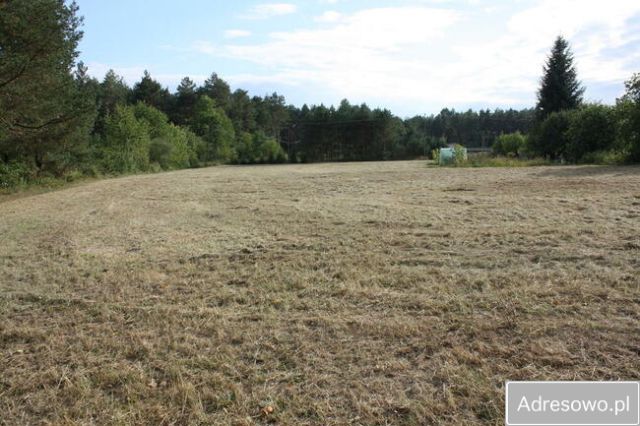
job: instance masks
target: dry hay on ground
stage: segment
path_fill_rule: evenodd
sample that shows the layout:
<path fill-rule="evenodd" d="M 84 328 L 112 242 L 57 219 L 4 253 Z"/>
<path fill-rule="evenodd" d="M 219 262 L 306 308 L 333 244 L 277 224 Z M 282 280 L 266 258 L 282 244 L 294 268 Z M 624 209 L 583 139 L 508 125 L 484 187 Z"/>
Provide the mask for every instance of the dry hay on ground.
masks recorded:
<path fill-rule="evenodd" d="M 105 180 L 61 191 L 0 202 L 0 424 L 318 424 L 503 424 L 504 380 L 560 379 L 607 380 L 640 379 L 640 168 L 572 167 L 501 169 L 426 168 L 422 162 L 223 167 Z"/>

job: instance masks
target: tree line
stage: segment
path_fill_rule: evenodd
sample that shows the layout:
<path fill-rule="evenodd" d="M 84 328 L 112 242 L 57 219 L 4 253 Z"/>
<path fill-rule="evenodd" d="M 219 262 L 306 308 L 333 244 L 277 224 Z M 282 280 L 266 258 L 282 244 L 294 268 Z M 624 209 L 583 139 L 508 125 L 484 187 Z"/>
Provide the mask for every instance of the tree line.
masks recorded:
<path fill-rule="evenodd" d="M 605 105 L 597 103 L 585 103 L 583 96 L 585 89 L 579 80 L 574 61 L 574 57 L 567 40 L 560 36 L 555 41 L 544 67 L 536 104 L 534 121 L 526 137 L 518 133 L 501 135 L 494 144 L 494 152 L 503 155 L 538 157 L 575 163 L 619 163 L 640 161 L 640 74 L 634 74 L 625 84 L 626 90 L 624 95 L 616 101 L 616 105 Z"/>
<path fill-rule="evenodd" d="M 638 120 L 638 78 L 629 82 L 627 95 L 614 107 L 582 104 L 582 88 L 577 79 L 568 44 L 562 39 L 558 39 L 547 64 L 537 107 L 523 110 L 465 111 L 446 109 L 435 115 L 401 119 L 385 109 L 352 104 L 344 99 L 337 107 L 320 105 L 296 107 L 288 104 L 282 95 L 251 96 L 243 89 L 232 90 L 227 82 L 214 73 L 200 86 L 186 76 L 172 93 L 147 72 L 131 87 L 112 70 L 100 81 L 89 76 L 87 68 L 78 59 L 78 44 L 82 37 L 82 23 L 77 4 L 58 0 L 0 0 L 0 185 L 5 187 L 44 177 L 128 173 L 185 168 L 218 163 L 256 163 L 391 160 L 428 156 L 433 149 L 449 144 L 460 144 L 470 147 L 490 147 L 500 135 L 514 133 L 526 134 L 527 152 L 534 155 L 578 161 L 587 158 L 588 154 L 616 148 L 628 158 L 637 160 Z"/>

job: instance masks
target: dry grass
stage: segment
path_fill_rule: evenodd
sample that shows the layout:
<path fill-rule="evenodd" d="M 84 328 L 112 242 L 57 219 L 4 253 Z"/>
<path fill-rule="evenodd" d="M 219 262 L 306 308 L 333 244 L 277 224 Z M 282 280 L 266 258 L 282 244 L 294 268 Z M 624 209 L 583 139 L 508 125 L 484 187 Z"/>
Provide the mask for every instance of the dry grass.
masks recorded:
<path fill-rule="evenodd" d="M 503 424 L 503 386 L 506 379 L 640 379 L 640 168 L 577 167 L 476 169 L 427 168 L 420 162 L 223 167 L 108 180 L 0 203 L 0 424 L 237 424 L 334 425 Z"/>

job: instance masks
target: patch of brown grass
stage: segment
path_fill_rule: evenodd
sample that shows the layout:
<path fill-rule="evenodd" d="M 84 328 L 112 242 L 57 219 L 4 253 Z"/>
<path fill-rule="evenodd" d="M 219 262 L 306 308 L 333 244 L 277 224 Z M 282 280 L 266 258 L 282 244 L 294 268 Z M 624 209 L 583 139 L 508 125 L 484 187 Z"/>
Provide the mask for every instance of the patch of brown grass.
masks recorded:
<path fill-rule="evenodd" d="M 611 380 L 640 378 L 640 168 L 579 167 L 475 169 L 425 168 L 421 162 L 208 168 L 103 181 L 0 203 L 0 424 L 36 424 L 341 424 L 503 424 L 504 380 Z"/>

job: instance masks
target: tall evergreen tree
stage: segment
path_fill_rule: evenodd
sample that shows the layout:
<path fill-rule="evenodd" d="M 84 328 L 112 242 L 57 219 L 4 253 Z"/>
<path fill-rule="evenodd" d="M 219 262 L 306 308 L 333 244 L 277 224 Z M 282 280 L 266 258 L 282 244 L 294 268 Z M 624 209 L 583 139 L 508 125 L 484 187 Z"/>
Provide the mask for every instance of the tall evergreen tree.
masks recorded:
<path fill-rule="evenodd" d="M 99 95 L 99 110 L 95 128 L 95 133 L 104 134 L 106 117 L 114 112 L 117 105 L 125 105 L 130 95 L 130 90 L 123 78 L 110 69 L 106 74 L 100 86 Z"/>
<path fill-rule="evenodd" d="M 182 125 L 189 125 L 192 118 L 194 109 L 197 99 L 196 84 L 188 77 L 184 77 L 177 88 L 174 103 L 170 117 L 175 124 Z"/>
<path fill-rule="evenodd" d="M 57 169 L 61 158 L 69 158 L 72 139 L 75 144 L 86 143 L 91 123 L 87 124 L 95 112 L 95 93 L 85 75 L 85 66 L 80 66 L 77 80 L 73 72 L 78 54 L 77 46 L 83 34 L 81 30 L 82 19 L 78 14 L 78 5 L 74 2 L 68 3 L 63 0 L 34 0 L 30 1 L 0 1 L 0 156 L 5 160 L 13 159 L 33 164 L 40 170 L 51 164 Z M 82 126 L 84 133 L 77 131 Z"/>
<path fill-rule="evenodd" d="M 162 87 L 160 83 L 152 78 L 149 72 L 145 70 L 141 81 L 135 84 L 132 93 L 132 99 L 133 103 L 140 102 L 138 101 L 144 102 L 149 105 L 166 113 L 168 111 L 170 102 L 170 94 L 168 90 Z"/>
<path fill-rule="evenodd" d="M 248 94 L 245 90 L 238 89 L 232 93 L 230 103 L 228 114 L 229 117 L 232 121 L 236 132 L 244 131 L 253 132 L 256 130 L 255 106 Z"/>
<path fill-rule="evenodd" d="M 541 86 L 538 92 L 538 101 L 536 107 L 536 114 L 539 121 L 543 120 L 551 113 L 565 110 L 576 109 L 582 102 L 582 97 L 584 92 L 584 88 L 577 78 L 577 73 L 574 64 L 574 58 L 568 42 L 563 37 L 559 36 L 555 41 L 549 57 L 544 67 L 544 74 L 541 81 Z"/>
<path fill-rule="evenodd" d="M 204 83 L 201 89 L 199 90 L 200 94 L 206 95 L 215 101 L 217 107 L 221 108 L 228 113 L 229 111 L 231 100 L 231 93 L 229 84 L 222 79 L 214 72 Z"/>

